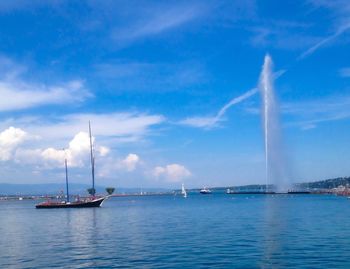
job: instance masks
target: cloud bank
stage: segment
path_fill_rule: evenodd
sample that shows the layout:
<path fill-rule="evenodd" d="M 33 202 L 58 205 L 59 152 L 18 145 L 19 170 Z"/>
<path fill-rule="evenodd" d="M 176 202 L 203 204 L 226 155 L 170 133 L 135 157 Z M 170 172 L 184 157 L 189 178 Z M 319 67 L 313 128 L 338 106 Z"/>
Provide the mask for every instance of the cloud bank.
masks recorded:
<path fill-rule="evenodd" d="M 7 161 L 13 158 L 14 153 L 18 146 L 22 144 L 28 137 L 28 134 L 24 131 L 18 128 L 12 127 L 12 126 L 7 129 L 1 132 L 0 135 L 0 160 L 3 161 Z"/>
<path fill-rule="evenodd" d="M 152 174 L 156 179 L 163 179 L 169 182 L 174 182 L 172 183 L 180 182 L 192 175 L 191 174 L 191 173 L 185 166 L 178 164 L 168 164 L 170 165 L 162 166 L 158 166 L 153 169 Z"/>

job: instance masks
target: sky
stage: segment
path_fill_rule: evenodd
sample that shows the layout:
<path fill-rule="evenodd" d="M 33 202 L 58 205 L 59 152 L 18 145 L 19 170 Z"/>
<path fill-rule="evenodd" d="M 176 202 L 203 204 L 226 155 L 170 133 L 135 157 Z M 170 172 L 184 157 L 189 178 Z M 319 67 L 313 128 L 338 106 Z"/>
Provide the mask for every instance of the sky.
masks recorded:
<path fill-rule="evenodd" d="M 265 183 L 264 138 L 262 129 L 261 102 L 257 89 L 265 55 L 269 53 L 274 64 L 275 94 L 278 100 L 284 149 L 289 179 L 294 182 L 319 180 L 350 175 L 350 4 L 347 0 L 271 1 L 60 1 L 0 1 L 0 183 L 55 183 L 64 181 L 64 157 L 68 160 L 70 182 L 90 183 L 88 122 L 91 121 L 96 162 L 96 184 L 118 187 L 152 187 L 179 188 L 184 181 L 186 187 L 225 186 Z"/>

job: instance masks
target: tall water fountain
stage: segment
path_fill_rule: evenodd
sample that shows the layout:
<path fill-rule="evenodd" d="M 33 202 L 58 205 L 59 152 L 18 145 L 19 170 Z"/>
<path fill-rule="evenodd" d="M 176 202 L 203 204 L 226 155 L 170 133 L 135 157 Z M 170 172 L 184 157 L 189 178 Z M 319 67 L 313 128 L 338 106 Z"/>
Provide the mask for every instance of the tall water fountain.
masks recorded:
<path fill-rule="evenodd" d="M 259 88 L 262 100 L 262 116 L 264 137 L 265 149 L 265 170 L 266 186 L 273 184 L 276 188 L 274 191 L 284 192 L 288 190 L 290 186 L 286 171 L 286 164 L 281 136 L 281 128 L 279 118 L 279 106 L 274 93 L 274 78 L 272 58 L 266 54 L 259 81 Z"/>

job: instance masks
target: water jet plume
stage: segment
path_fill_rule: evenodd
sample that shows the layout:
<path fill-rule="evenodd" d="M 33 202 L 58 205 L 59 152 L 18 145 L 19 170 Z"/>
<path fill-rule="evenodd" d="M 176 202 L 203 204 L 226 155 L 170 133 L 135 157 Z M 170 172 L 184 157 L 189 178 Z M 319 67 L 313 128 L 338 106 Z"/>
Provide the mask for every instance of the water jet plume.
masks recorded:
<path fill-rule="evenodd" d="M 271 57 L 267 54 L 264 59 L 264 62 L 260 76 L 259 83 L 259 90 L 261 95 L 262 105 L 262 117 L 264 138 L 265 156 L 265 173 L 266 187 L 268 184 L 272 184 L 277 187 L 277 191 L 287 191 L 290 185 L 286 172 L 286 160 L 283 148 L 281 133 L 281 128 L 279 116 L 280 114 L 279 105 L 275 97 L 273 65 Z"/>

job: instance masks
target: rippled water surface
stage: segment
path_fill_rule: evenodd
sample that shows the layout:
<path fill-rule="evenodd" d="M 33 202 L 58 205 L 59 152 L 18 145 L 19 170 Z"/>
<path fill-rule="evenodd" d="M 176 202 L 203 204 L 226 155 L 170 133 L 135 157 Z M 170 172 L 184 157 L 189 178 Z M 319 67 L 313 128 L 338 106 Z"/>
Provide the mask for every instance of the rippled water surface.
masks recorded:
<path fill-rule="evenodd" d="M 190 194 L 187 199 L 177 196 L 162 196 L 113 198 L 104 203 L 102 208 L 88 209 L 60 209 L 38 210 L 34 208 L 35 201 L 0 202 L 0 268 L 166 268 L 350 268 L 350 200 L 343 197 L 311 195 L 287 196 L 283 195 L 271 196 L 237 196 L 221 194 L 204 195 Z"/>

